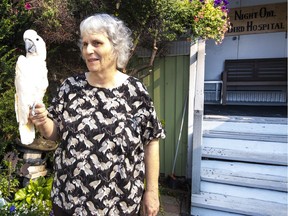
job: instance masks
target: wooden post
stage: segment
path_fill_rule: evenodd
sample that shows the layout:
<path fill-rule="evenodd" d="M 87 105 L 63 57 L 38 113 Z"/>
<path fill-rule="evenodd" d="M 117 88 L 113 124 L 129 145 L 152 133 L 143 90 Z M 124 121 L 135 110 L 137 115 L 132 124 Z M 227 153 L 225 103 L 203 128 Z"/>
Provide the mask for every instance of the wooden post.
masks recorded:
<path fill-rule="evenodd" d="M 202 146 L 202 124 L 203 120 L 204 102 L 204 83 L 205 61 L 205 40 L 198 40 L 198 48 L 197 61 L 195 94 L 194 111 L 193 133 L 192 154 L 192 194 L 200 194 L 201 166 L 201 162 L 202 152 L 201 154 Z"/>
<path fill-rule="evenodd" d="M 191 179 L 192 173 L 192 150 L 193 134 L 193 130 L 194 110 L 195 88 L 196 78 L 196 72 L 197 58 L 198 42 L 196 41 L 197 42 L 192 42 L 190 48 L 190 57 L 189 78 L 189 88 L 188 109 L 188 137 L 187 162 L 186 177 Z"/>

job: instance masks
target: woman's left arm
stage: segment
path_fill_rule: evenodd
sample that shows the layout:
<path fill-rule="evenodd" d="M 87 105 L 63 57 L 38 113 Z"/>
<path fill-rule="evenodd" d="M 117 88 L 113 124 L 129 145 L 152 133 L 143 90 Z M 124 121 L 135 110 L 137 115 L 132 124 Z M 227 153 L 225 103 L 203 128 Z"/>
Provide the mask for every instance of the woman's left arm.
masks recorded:
<path fill-rule="evenodd" d="M 146 188 L 143 199 L 143 207 L 144 215 L 151 216 L 156 216 L 159 210 L 160 203 L 159 200 L 158 188 L 159 170 L 159 139 L 155 139 L 145 146 L 145 158 Z"/>

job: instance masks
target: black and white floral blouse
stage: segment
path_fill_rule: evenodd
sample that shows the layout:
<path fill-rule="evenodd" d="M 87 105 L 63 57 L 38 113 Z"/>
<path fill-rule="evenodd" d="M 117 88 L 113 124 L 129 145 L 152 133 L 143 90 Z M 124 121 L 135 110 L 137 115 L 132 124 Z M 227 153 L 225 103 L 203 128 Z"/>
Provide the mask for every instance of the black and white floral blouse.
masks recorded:
<path fill-rule="evenodd" d="M 71 215 L 136 215 L 139 210 L 144 187 L 143 183 L 145 174 L 144 157 L 144 145 L 148 144 L 154 138 L 165 138 L 164 131 L 156 116 L 155 109 L 146 89 L 140 81 L 130 76 L 120 87 L 110 89 L 93 87 L 88 83 L 84 73 L 65 80 L 59 89 L 58 94 L 53 100 L 49 112 L 50 117 L 57 121 L 61 142 L 55 153 L 54 162 L 55 176 L 51 195 L 53 203 L 64 209 Z"/>

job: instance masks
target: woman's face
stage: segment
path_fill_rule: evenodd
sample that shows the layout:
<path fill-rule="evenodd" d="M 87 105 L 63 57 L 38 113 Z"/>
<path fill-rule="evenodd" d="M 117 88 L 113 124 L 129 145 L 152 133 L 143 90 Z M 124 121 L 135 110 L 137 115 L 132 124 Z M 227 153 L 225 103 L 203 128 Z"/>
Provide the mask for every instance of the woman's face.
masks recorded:
<path fill-rule="evenodd" d="M 116 57 L 113 51 L 114 50 L 112 44 L 105 33 L 95 33 L 91 34 L 85 34 L 82 39 L 82 55 L 86 63 L 89 72 L 108 72 L 115 71 L 116 69 Z"/>

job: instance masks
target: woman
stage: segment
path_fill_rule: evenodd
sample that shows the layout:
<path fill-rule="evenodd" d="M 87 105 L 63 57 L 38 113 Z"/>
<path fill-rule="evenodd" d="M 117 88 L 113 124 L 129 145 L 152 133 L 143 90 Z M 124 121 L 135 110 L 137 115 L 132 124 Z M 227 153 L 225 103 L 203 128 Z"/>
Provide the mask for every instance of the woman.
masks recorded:
<path fill-rule="evenodd" d="M 165 138 L 164 131 L 156 116 L 155 109 L 146 89 L 140 81 L 121 72 L 116 68 L 123 68 L 129 57 L 130 50 L 132 46 L 130 30 L 125 26 L 123 22 L 112 16 L 105 14 L 97 14 L 87 18 L 80 24 L 81 40 L 80 46 L 83 58 L 89 71 L 69 78 L 62 83 L 57 95 L 53 100 L 48 112 L 42 104 L 37 104 L 34 114 L 30 113 L 30 119 L 45 138 L 52 140 L 60 140 L 59 146 L 55 152 L 55 176 L 51 195 L 53 202 L 53 210 L 56 215 L 138 215 L 140 208 L 140 201 L 142 200 L 144 215 L 156 215 L 159 209 L 158 186 L 159 164 L 159 138 Z M 144 177 L 146 182 L 146 187 L 144 193 Z"/>

